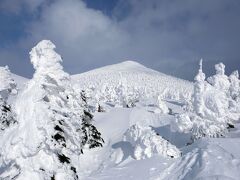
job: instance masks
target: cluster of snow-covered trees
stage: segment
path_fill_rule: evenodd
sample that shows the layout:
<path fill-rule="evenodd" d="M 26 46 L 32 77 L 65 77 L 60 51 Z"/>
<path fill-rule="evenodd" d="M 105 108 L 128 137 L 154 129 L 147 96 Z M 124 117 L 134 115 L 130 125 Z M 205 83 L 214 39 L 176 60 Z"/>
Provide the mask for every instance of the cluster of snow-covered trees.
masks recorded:
<path fill-rule="evenodd" d="M 192 134 L 192 140 L 198 139 L 202 137 L 220 137 L 225 135 L 229 128 L 234 127 L 234 122 L 240 119 L 240 82 L 238 72 L 234 71 L 229 77 L 225 75 L 225 65 L 221 63 L 215 65 L 216 74 L 206 79 L 205 75 L 202 70 L 202 61 L 201 59 L 199 71 L 195 78 L 194 91 L 191 103 L 189 103 L 185 113 L 178 115 L 172 125 L 173 130 L 175 130 Z"/>
<path fill-rule="evenodd" d="M 55 46 L 51 41 L 43 40 L 32 49 L 30 53 L 30 58 L 35 70 L 33 77 L 22 91 L 17 97 L 13 110 L 7 103 L 7 98 L 16 86 L 9 75 L 10 73 L 7 68 L 1 69 L 0 90 L 0 108 L 1 115 L 0 119 L 2 132 L 0 138 L 3 139 L 0 143 L 0 179 L 13 179 L 17 177 L 20 179 L 78 179 L 78 167 L 79 165 L 78 158 L 84 151 L 84 149 L 89 149 L 103 146 L 103 140 L 100 133 L 92 123 L 93 116 L 90 112 L 86 103 L 84 94 L 75 93 L 71 83 L 69 74 L 65 73 L 61 65 L 61 56 L 54 51 Z M 17 125 L 11 127 L 12 122 Z"/>
<path fill-rule="evenodd" d="M 93 111 L 103 112 L 108 110 L 110 105 L 111 107 L 115 107 L 132 108 L 141 104 L 141 106 L 154 106 L 153 111 L 157 113 L 163 113 L 165 114 L 169 112 L 169 110 L 164 101 L 162 95 L 147 91 L 146 88 L 144 88 L 129 86 L 126 79 L 122 77 L 123 78 L 119 79 L 119 83 L 115 86 L 110 84 L 105 84 L 99 89 L 93 86 L 90 86 L 86 88 L 84 88 L 84 90 L 76 88 L 80 92 L 84 92 L 84 93 L 86 97 L 87 104 L 90 106 Z"/>
<path fill-rule="evenodd" d="M 100 89 L 96 88 L 93 86 L 88 87 L 83 90 L 87 99 L 89 105 L 92 106 L 94 111 L 99 111 L 97 112 L 106 111 L 106 108 L 107 110 L 106 104 L 111 104 L 112 106 L 119 107 L 130 108 L 135 106 L 142 96 L 139 89 L 136 87 L 127 86 L 126 79 L 122 78 L 117 85 L 118 86 L 113 86 L 109 84 L 104 84 Z M 81 92 L 82 90 L 78 90 Z"/>

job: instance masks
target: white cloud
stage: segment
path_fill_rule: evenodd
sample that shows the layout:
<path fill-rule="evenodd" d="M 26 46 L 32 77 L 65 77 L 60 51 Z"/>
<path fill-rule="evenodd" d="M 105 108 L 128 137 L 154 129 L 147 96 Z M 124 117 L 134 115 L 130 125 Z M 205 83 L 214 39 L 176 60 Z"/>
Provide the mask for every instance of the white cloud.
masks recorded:
<path fill-rule="evenodd" d="M 106 61 L 111 62 L 111 60 L 106 57 L 111 56 L 113 59 L 113 53 L 119 52 L 119 48 L 123 48 L 124 42 L 128 40 L 127 35 L 120 29 L 116 23 L 102 13 L 102 12 L 87 8 L 83 2 L 76 0 L 60 0 L 45 9 L 44 10 L 39 21 L 32 24 L 28 30 L 31 35 L 30 41 L 34 40 L 35 42 L 41 39 L 50 39 L 55 43 L 65 59 L 67 59 L 65 64 L 69 65 L 73 67 L 92 65 L 96 64 L 100 65 L 102 59 L 106 64 Z"/>
<path fill-rule="evenodd" d="M 23 10 L 33 11 L 38 7 L 44 3 L 51 0 L 1 0 L 0 3 L 0 10 L 8 12 L 16 13 L 16 14 L 20 13 L 23 8 L 26 8 Z"/>
<path fill-rule="evenodd" d="M 240 30 L 240 24 L 237 19 L 240 11 L 239 3 L 233 0 L 219 0 L 205 1 L 199 0 L 195 1 L 189 0 L 180 1 L 176 0 L 172 1 L 166 0 L 120 0 L 119 4 L 115 7 L 114 15 L 120 15 L 120 18 L 114 16 L 111 18 L 96 10 L 87 8 L 85 4 L 80 0 L 56 0 L 42 8 L 39 20 L 29 23 L 26 29 L 28 36 L 21 39 L 18 43 L 19 51 L 24 52 L 29 51 L 32 46 L 42 39 L 50 39 L 57 45 L 57 51 L 64 57 L 64 65 L 69 72 L 73 73 L 77 73 L 94 68 L 128 59 L 137 60 L 146 65 L 167 73 L 189 78 L 194 72 L 193 68 L 185 68 L 186 64 L 197 66 L 197 62 L 201 56 L 208 60 L 218 61 L 220 58 L 230 65 L 232 69 L 236 67 L 237 58 L 239 57 L 238 50 L 240 39 L 237 35 Z M 32 4 L 32 7 L 38 7 L 41 0 L 34 0 L 39 3 Z M 31 0 L 23 0 L 29 3 Z"/>

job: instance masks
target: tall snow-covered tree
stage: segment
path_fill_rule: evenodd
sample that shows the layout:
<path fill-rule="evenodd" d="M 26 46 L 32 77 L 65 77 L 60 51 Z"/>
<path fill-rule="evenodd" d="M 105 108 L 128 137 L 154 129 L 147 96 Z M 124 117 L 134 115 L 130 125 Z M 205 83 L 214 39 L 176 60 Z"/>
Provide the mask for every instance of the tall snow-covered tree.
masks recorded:
<path fill-rule="evenodd" d="M 205 75 L 202 70 L 202 60 L 201 58 L 199 65 L 200 67 L 198 73 L 195 77 L 194 80 L 195 80 L 194 89 L 193 106 L 194 110 L 198 115 L 203 116 L 203 108 L 204 104 L 203 93 L 205 90 Z"/>
<path fill-rule="evenodd" d="M 92 121 L 93 115 L 91 114 L 89 109 L 87 105 L 86 96 L 84 92 L 81 92 L 81 99 L 83 100 L 84 104 L 84 109 L 82 119 L 81 129 L 83 134 L 82 137 L 82 143 L 83 145 L 88 147 L 91 149 L 97 147 L 101 147 L 103 142 L 104 142 L 103 137 L 102 139 L 101 134 L 92 123 Z"/>
<path fill-rule="evenodd" d="M 95 128 L 88 128 L 88 133 L 84 132 L 83 124 L 86 114 L 90 114 L 85 107 L 85 101 L 73 90 L 69 75 L 63 71 L 63 68 L 60 63 L 62 62 L 61 56 L 54 51 L 55 46 L 50 40 L 43 40 L 34 47 L 30 53 L 30 58 L 33 65 L 36 70 L 32 80 L 30 80 L 26 87 L 16 100 L 16 114 L 19 124 L 18 129 L 8 136 L 9 141 L 0 145 L 0 152 L 1 156 L 4 160 L 3 168 L 7 169 L 4 174 L 0 174 L 0 178 L 10 178 L 17 177 L 20 179 L 29 179 L 78 179 L 78 162 L 76 161 L 84 148 L 89 144 L 90 147 L 97 147 L 101 146 L 103 141 L 100 136 L 100 134 L 94 126 L 88 120 L 87 124 Z M 85 139 L 94 139 L 97 132 L 98 134 L 96 141 L 85 141 Z M 9 153 L 9 148 L 13 149 Z M 14 165 L 9 165 L 10 161 Z"/>

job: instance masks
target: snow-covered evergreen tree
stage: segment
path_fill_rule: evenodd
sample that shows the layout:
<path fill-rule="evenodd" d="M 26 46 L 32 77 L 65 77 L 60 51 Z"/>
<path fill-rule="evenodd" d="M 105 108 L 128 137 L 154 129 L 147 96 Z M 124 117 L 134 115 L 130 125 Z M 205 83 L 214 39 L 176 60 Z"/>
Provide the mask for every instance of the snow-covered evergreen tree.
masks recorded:
<path fill-rule="evenodd" d="M 5 100 L 7 100 L 9 95 L 12 93 L 12 94 L 16 94 L 17 91 L 16 86 L 17 88 L 16 84 L 11 75 L 11 73 L 8 67 L 9 66 L 4 66 L 6 67 L 0 67 L 0 93 L 1 97 Z"/>
<path fill-rule="evenodd" d="M 173 130 L 188 133 L 192 133 L 192 140 L 198 139 L 202 137 L 217 137 L 224 136 L 227 130 L 228 126 L 231 122 L 229 118 L 229 109 L 228 111 L 229 104 L 228 99 L 226 94 L 228 85 L 225 80 L 224 69 L 224 65 L 220 63 L 220 64 L 216 65 L 217 74 L 211 78 L 208 78 L 212 81 L 213 86 L 209 84 L 205 81 L 205 75 L 202 70 L 202 59 L 200 62 L 200 67 L 198 73 L 195 78 L 193 100 L 192 108 L 188 108 L 193 111 L 187 111 L 182 114 L 176 116 L 176 118 L 173 122 L 171 126 Z M 220 91 L 221 87 L 224 87 L 224 91 Z"/>
<path fill-rule="evenodd" d="M 230 76 L 229 75 L 230 85 L 229 91 L 230 89 L 230 95 L 232 99 L 236 101 L 240 101 L 240 85 L 239 74 L 237 70 L 233 72 L 232 72 Z"/>
<path fill-rule="evenodd" d="M 230 82 L 229 95 L 229 110 L 230 118 L 233 122 L 236 121 L 240 120 L 240 83 L 238 71 L 233 71 L 229 77 Z"/>
<path fill-rule="evenodd" d="M 117 97 L 117 102 L 116 100 L 117 105 L 124 107 L 127 107 L 129 102 L 128 101 L 128 95 L 127 84 L 126 79 L 122 77 L 122 75 L 120 76 L 121 78 L 118 84 L 115 89 L 115 90 Z"/>
<path fill-rule="evenodd" d="M 228 78 L 229 77 L 225 75 L 225 65 L 222 63 L 220 63 L 215 65 L 216 74 L 215 75 L 208 78 L 207 81 L 213 86 L 217 89 L 226 93 L 228 93 L 230 85 L 230 83 Z"/>
<path fill-rule="evenodd" d="M 10 104 L 8 104 L 8 98 L 10 94 L 16 94 L 17 92 L 16 88 L 16 84 L 12 77 L 11 78 L 11 73 L 8 67 L 6 66 L 4 67 L 0 67 L 0 132 L 4 130 L 12 124 L 16 123 L 15 117 L 12 109 Z"/>
<path fill-rule="evenodd" d="M 0 132 L 6 129 L 7 128 L 11 125 L 17 122 L 16 121 L 13 111 L 12 113 L 12 109 L 11 106 L 7 104 L 5 100 L 0 96 Z"/>
<path fill-rule="evenodd" d="M 121 76 L 121 78 L 118 84 L 115 89 L 116 94 L 117 98 L 117 101 L 116 101 L 119 106 L 124 107 L 130 108 L 135 106 L 136 102 L 138 102 L 140 97 L 137 87 L 129 87 L 127 84 L 127 79 Z"/>
<path fill-rule="evenodd" d="M 226 103 L 225 104 L 224 109 L 223 111 L 223 107 L 221 110 L 222 114 L 226 114 L 225 115 L 228 120 L 228 124 L 229 124 L 233 125 L 234 121 L 235 121 L 239 120 L 240 116 L 240 108 L 238 100 L 239 98 L 239 85 L 239 78 L 238 71 L 233 72 L 229 77 L 225 75 L 225 65 L 222 63 L 220 63 L 215 65 L 216 73 L 217 74 L 213 76 L 208 78 L 208 82 L 217 90 L 221 93 L 217 93 L 219 94 L 222 93 L 222 104 Z M 224 98 L 224 103 L 223 101 Z"/>
<path fill-rule="evenodd" d="M 82 137 L 82 143 L 83 145 L 88 147 L 91 149 L 97 147 L 102 147 L 102 143 L 104 142 L 103 137 L 102 139 L 101 134 L 92 123 L 93 117 L 93 115 L 91 114 L 87 105 L 86 96 L 84 92 L 82 92 L 81 95 L 81 99 L 83 100 L 84 104 L 84 109 L 82 119 L 82 127 L 81 129 L 83 134 Z"/>
<path fill-rule="evenodd" d="M 0 156 L 4 162 L 1 168 L 5 168 L 6 172 L 0 175 L 0 179 L 17 177 L 21 179 L 78 179 L 78 173 L 77 169 L 78 165 L 77 158 L 82 153 L 82 149 L 89 145 L 89 148 L 98 147 L 102 145 L 102 140 L 99 133 L 96 128 L 92 125 L 89 119 L 86 124 L 92 127 L 87 129 L 87 133 L 84 132 L 84 122 L 86 122 L 86 114 L 90 116 L 85 104 L 84 99 L 73 90 L 70 81 L 70 76 L 64 72 L 61 64 L 62 58 L 54 51 L 55 46 L 51 41 L 43 40 L 34 47 L 30 53 L 30 58 L 33 65 L 36 70 L 32 80 L 30 80 L 23 92 L 19 96 L 16 101 L 16 113 L 19 124 L 18 129 L 8 135 L 9 137 L 7 142 L 2 142 L 0 149 Z"/>
<path fill-rule="evenodd" d="M 126 132 L 124 136 L 124 140 L 129 142 L 130 143 L 131 143 L 134 148 L 134 157 L 138 160 L 142 159 L 149 158 L 155 155 L 161 155 L 165 157 L 170 157 L 175 158 L 180 157 L 181 153 L 177 148 L 177 147 L 173 145 L 163 138 L 155 133 L 150 127 L 143 126 L 138 124 L 135 124 L 130 127 Z"/>
<path fill-rule="evenodd" d="M 203 116 L 203 109 L 204 103 L 203 94 L 205 90 L 205 75 L 202 70 L 202 60 L 201 58 L 199 65 L 200 67 L 198 73 L 195 77 L 194 92 L 193 97 L 194 95 L 193 100 L 193 106 L 194 110 L 199 116 Z"/>

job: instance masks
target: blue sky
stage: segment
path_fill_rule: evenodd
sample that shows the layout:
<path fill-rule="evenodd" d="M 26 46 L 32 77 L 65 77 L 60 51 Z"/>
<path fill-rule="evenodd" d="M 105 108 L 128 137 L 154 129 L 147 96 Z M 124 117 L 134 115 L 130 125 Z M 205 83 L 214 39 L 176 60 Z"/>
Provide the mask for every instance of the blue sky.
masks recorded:
<path fill-rule="evenodd" d="M 11 71 L 22 76 L 31 77 L 33 73 L 33 69 L 29 59 L 29 52 L 34 45 L 39 41 L 43 39 L 49 39 L 55 43 L 57 47 L 57 52 L 62 55 L 64 60 L 63 64 L 66 71 L 73 74 L 82 72 L 106 65 L 120 62 L 126 60 L 135 60 L 149 67 L 159 71 L 186 79 L 192 80 L 198 68 L 198 62 L 200 58 L 204 58 L 204 70 L 208 75 L 214 73 L 214 64 L 221 61 L 226 65 L 226 71 L 228 74 L 235 69 L 240 70 L 240 53 L 239 49 L 240 45 L 240 1 L 234 0 L 181 0 L 103 0 L 0 0 L 0 66 L 7 65 L 10 67 Z"/>

